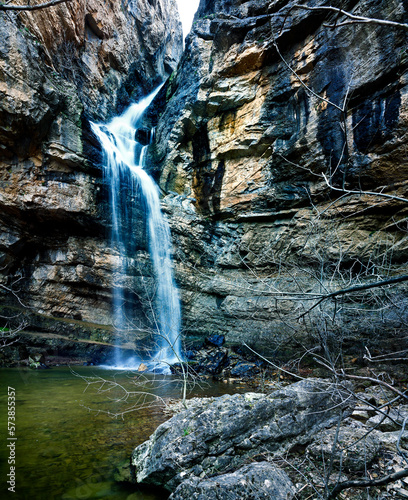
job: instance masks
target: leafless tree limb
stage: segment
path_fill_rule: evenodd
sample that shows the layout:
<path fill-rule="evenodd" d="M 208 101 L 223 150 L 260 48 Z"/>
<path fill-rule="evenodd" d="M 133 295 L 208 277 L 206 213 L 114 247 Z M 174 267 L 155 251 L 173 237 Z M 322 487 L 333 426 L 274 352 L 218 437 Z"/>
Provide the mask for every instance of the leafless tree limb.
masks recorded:
<path fill-rule="evenodd" d="M 402 23 L 386 20 L 355 15 L 342 9 L 331 6 L 322 6 L 314 7 L 296 4 L 289 9 L 288 13 L 294 9 L 302 9 L 312 11 L 325 11 L 334 12 L 340 15 L 352 20 L 348 22 L 344 22 L 327 26 L 333 28 L 340 27 L 345 25 L 354 24 L 370 24 L 383 25 L 400 29 L 403 29 L 404 31 L 408 31 L 408 24 Z"/>
<path fill-rule="evenodd" d="M 275 364 L 271 361 L 264 357 L 260 354 L 247 345 L 244 341 L 243 343 L 243 347 L 244 346 L 253 353 L 255 354 L 264 361 L 271 365 L 272 366 L 276 369 L 285 373 L 290 376 L 300 380 L 304 380 L 306 378 L 293 373 Z"/>
<path fill-rule="evenodd" d="M 364 479 L 345 481 L 340 483 L 335 486 L 328 497 L 328 500 L 334 499 L 339 493 L 345 489 L 356 487 L 358 488 L 367 487 L 380 486 L 385 485 L 403 478 L 408 476 L 408 468 L 399 471 L 382 477 L 378 479 Z"/>
<path fill-rule="evenodd" d="M 320 100 L 334 107 L 343 113 L 344 109 L 331 101 L 321 96 L 315 92 L 307 85 L 304 82 L 296 72 L 296 71 L 292 69 L 290 65 L 287 62 L 281 53 L 277 44 L 274 40 L 273 44 L 278 54 L 282 61 L 289 70 L 301 84 L 305 89 L 315 97 Z"/>
<path fill-rule="evenodd" d="M 397 355 L 402 354 L 407 354 L 408 350 L 406 350 L 390 353 L 392 354 L 385 354 L 376 356 L 372 356 L 369 350 L 366 345 L 365 349 L 367 353 L 363 357 L 363 359 L 373 363 L 382 363 L 386 362 L 403 361 L 407 361 L 407 357 L 396 357 Z"/>
<path fill-rule="evenodd" d="M 323 177 L 328 187 L 333 190 L 348 194 L 352 194 L 365 195 L 385 197 L 386 198 L 404 202 L 404 203 L 408 203 L 408 199 L 394 195 L 392 195 L 385 193 L 373 191 L 354 190 L 350 190 L 343 188 L 338 188 L 332 185 L 329 181 L 326 175 L 322 172 L 322 177 Z"/>
<path fill-rule="evenodd" d="M 7 11 L 11 10 L 18 11 L 32 11 L 46 8 L 54 6 L 58 4 L 63 3 L 69 2 L 72 0 L 50 0 L 50 1 L 43 3 L 35 5 L 15 5 L 8 2 L 4 3 L 0 3 L 0 11 Z"/>
<path fill-rule="evenodd" d="M 363 376 L 348 374 L 343 370 L 337 370 L 333 367 L 329 365 L 314 357 L 315 362 L 323 366 L 337 377 L 351 380 L 362 381 L 367 381 L 372 383 L 381 385 L 396 394 L 400 397 L 404 399 L 408 399 L 407 391 L 403 392 L 399 391 L 396 387 L 386 382 L 379 377 L 373 377 Z"/>
<path fill-rule="evenodd" d="M 403 275 L 398 277 L 379 281 L 362 285 L 360 285 L 336 291 L 325 295 L 320 299 L 311 307 L 304 313 L 298 317 L 299 320 L 324 301 L 328 299 L 347 294 L 366 290 L 394 284 L 406 281 L 408 281 L 408 275 Z"/>

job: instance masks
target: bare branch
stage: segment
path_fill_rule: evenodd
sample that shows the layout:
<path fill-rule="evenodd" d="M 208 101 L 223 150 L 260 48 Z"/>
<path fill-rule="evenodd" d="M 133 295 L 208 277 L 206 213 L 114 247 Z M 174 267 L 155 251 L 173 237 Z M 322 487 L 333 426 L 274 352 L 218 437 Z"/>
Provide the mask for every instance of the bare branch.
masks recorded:
<path fill-rule="evenodd" d="M 50 0 L 50 1 L 43 3 L 35 5 L 15 5 L 7 3 L 0 3 L 0 11 L 14 10 L 15 11 L 32 11 L 46 8 L 54 6 L 58 4 L 63 3 L 69 2 L 72 0 Z"/>
<path fill-rule="evenodd" d="M 253 353 L 276 369 L 283 372 L 292 377 L 296 378 L 300 380 L 304 380 L 306 378 L 295 374 L 275 364 L 271 361 L 264 357 L 260 354 L 247 345 L 244 341 L 243 343 L 243 347 L 244 346 Z"/>
<path fill-rule="evenodd" d="M 408 359 L 405 355 L 405 357 L 395 357 L 398 355 L 403 354 L 407 354 L 408 350 L 404 350 L 396 352 L 394 352 L 390 354 L 384 354 L 376 356 L 372 356 L 369 350 L 366 345 L 365 349 L 367 353 L 363 357 L 363 359 L 373 363 L 377 362 L 378 363 L 390 362 L 397 361 L 405 361 Z"/>
<path fill-rule="evenodd" d="M 396 472 L 382 477 L 378 479 L 366 479 L 345 481 L 337 484 L 328 497 L 328 500 L 334 499 L 339 493 L 345 489 L 356 487 L 359 488 L 385 485 L 403 478 L 408 476 L 408 468 Z"/>
<path fill-rule="evenodd" d="M 328 187 L 333 190 L 348 194 L 368 195 L 373 196 L 379 196 L 394 200 L 401 201 L 405 203 L 408 203 L 408 199 L 406 198 L 400 197 L 393 195 L 387 194 L 387 193 L 367 191 L 357 190 L 350 190 L 343 188 L 338 188 L 331 185 L 328 179 L 324 173 L 322 173 L 322 175 Z"/>
<path fill-rule="evenodd" d="M 345 289 L 339 290 L 325 295 L 320 299 L 311 307 L 304 313 L 298 317 L 299 320 L 324 301 L 330 298 L 333 298 L 338 296 L 370 289 L 394 284 L 406 281 L 408 281 L 408 275 L 403 275 L 398 277 L 366 284 L 364 285 L 359 285 Z"/>
<path fill-rule="evenodd" d="M 291 67 L 287 62 L 281 53 L 276 42 L 274 40 L 273 44 L 279 56 L 285 65 L 301 84 L 305 89 L 315 97 L 320 100 L 334 107 L 343 113 L 345 110 L 331 101 L 321 96 L 315 92 L 307 85 L 304 82 L 296 72 Z"/>
<path fill-rule="evenodd" d="M 372 383 L 381 385 L 404 399 L 407 399 L 407 391 L 403 392 L 400 391 L 392 385 L 377 377 L 376 378 L 356 375 L 346 374 L 343 370 L 339 371 L 323 362 L 315 357 L 314 356 L 314 360 L 319 364 L 323 366 L 328 370 L 338 377 L 351 380 L 366 381 L 372 382 Z"/>
<path fill-rule="evenodd" d="M 408 31 L 408 24 L 402 23 L 386 20 L 374 18 L 369 18 L 362 16 L 355 15 L 342 9 L 331 6 L 326 6 L 312 7 L 303 5 L 295 4 L 289 9 L 289 13 L 293 9 L 302 9 L 312 11 L 328 11 L 335 12 L 340 15 L 347 17 L 353 21 L 351 22 L 345 22 L 328 26 L 332 28 L 343 26 L 347 24 L 370 24 L 383 25 L 392 27 Z"/>

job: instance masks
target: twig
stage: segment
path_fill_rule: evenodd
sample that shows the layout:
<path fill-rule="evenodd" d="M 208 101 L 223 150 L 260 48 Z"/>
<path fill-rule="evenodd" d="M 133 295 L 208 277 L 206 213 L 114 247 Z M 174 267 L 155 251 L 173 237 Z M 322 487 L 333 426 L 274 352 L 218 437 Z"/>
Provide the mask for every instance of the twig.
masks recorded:
<path fill-rule="evenodd" d="M 281 53 L 276 42 L 277 41 L 273 41 L 273 44 L 279 56 L 285 65 L 289 70 L 301 84 L 303 87 L 315 97 L 339 110 L 340 112 L 344 113 L 344 109 L 343 109 L 339 106 L 331 101 L 321 96 L 315 92 L 307 85 L 306 85 L 297 73 L 291 67 L 287 62 Z"/>
<path fill-rule="evenodd" d="M 304 381 L 305 377 L 301 377 L 280 367 L 261 355 L 250 347 L 244 342 L 243 341 L 243 345 L 253 353 L 276 369 L 281 371 L 293 377 L 294 377 Z"/>
<path fill-rule="evenodd" d="M 403 275 L 398 277 L 366 284 L 364 285 L 360 285 L 336 291 L 325 295 L 321 298 L 311 307 L 304 313 L 298 317 L 298 320 L 302 318 L 319 305 L 324 301 L 330 298 L 336 297 L 342 295 L 366 290 L 379 287 L 390 285 L 406 281 L 408 281 L 408 275 Z"/>
<path fill-rule="evenodd" d="M 365 191 L 359 190 L 350 190 L 343 188 L 338 188 L 332 185 L 331 185 L 329 181 L 324 173 L 322 173 L 322 177 L 323 177 L 326 183 L 329 188 L 335 191 L 339 191 L 344 193 L 351 194 L 378 196 L 382 196 L 383 197 L 408 203 L 408 199 L 380 192 Z"/>
<path fill-rule="evenodd" d="M 335 375 L 339 377 L 348 379 L 352 380 L 367 381 L 384 386 L 391 391 L 397 394 L 404 399 L 407 399 L 407 390 L 403 393 L 397 389 L 393 386 L 382 380 L 377 378 L 362 376 L 347 374 L 342 369 L 340 372 L 318 359 L 314 356 L 314 361 L 323 366 L 330 371 Z"/>

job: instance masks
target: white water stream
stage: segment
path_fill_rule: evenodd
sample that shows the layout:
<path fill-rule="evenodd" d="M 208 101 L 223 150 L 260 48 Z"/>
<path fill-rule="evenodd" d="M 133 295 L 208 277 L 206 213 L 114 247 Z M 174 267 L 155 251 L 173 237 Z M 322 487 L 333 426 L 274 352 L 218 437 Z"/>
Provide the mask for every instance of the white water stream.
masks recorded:
<path fill-rule="evenodd" d="M 150 257 L 156 282 L 156 296 L 154 301 L 155 345 L 151 359 L 134 358 L 130 360 L 123 359 L 120 346 L 116 350 L 113 367 L 133 369 L 138 367 L 142 361 L 149 367 L 167 366 L 181 360 L 180 324 L 181 318 L 179 297 L 173 275 L 171 256 L 171 244 L 169 227 L 161 212 L 158 187 L 144 169 L 144 160 L 147 147 L 140 144 L 135 138 L 136 133 L 144 113 L 160 89 L 160 86 L 153 93 L 132 105 L 120 116 L 116 117 L 107 124 L 90 124 L 102 146 L 105 177 L 110 186 L 110 202 L 112 222 L 112 242 L 119 250 L 119 263 L 116 270 L 118 281 L 124 280 L 127 268 L 127 255 L 133 235 L 129 233 L 136 223 L 132 220 L 132 209 L 128 206 L 129 200 L 138 200 L 138 192 L 144 209 Z M 124 311 L 125 295 L 123 283 L 114 283 L 113 291 L 114 321 L 119 334 L 126 328 L 125 324 L 129 322 L 128 313 Z"/>

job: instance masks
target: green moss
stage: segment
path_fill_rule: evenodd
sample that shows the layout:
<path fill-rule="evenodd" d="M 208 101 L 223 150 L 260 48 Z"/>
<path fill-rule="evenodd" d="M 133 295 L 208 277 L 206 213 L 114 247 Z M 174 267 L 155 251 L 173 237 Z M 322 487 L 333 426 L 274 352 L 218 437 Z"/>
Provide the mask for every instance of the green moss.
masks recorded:
<path fill-rule="evenodd" d="M 168 102 L 171 98 L 174 92 L 174 88 L 173 88 L 175 81 L 176 75 L 177 77 L 177 72 L 175 71 L 173 71 L 170 76 L 168 80 L 166 92 L 166 102 Z"/>

